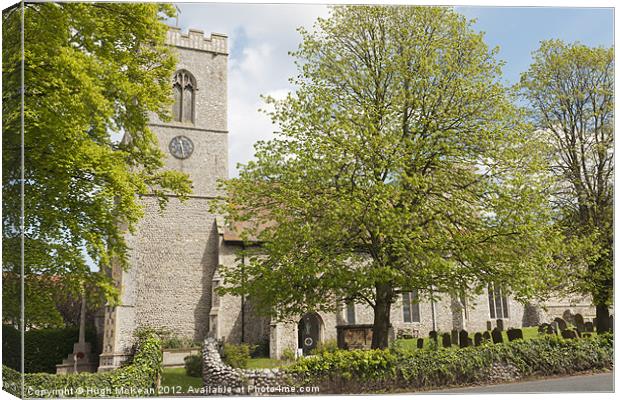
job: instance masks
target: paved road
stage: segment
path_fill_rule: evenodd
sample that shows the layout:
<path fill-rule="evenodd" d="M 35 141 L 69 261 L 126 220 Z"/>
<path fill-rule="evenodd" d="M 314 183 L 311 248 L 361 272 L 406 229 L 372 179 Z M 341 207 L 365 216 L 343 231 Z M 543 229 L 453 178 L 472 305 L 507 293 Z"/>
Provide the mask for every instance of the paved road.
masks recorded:
<path fill-rule="evenodd" d="M 552 392 L 613 392 L 613 373 L 598 373 L 600 374 L 574 376 L 557 378 L 534 380 L 516 383 L 500 384 L 495 385 L 460 388 L 448 389 L 431 392 L 434 393 L 529 393 Z"/>

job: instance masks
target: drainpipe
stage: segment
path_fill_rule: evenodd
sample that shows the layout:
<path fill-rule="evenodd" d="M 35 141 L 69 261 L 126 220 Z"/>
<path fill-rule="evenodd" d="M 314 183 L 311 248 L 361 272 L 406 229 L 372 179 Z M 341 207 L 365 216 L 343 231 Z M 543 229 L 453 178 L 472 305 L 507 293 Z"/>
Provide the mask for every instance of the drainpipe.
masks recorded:
<path fill-rule="evenodd" d="M 431 285 L 430 289 L 431 301 L 431 305 L 432 325 L 432 329 L 433 331 L 437 331 L 436 324 L 436 319 L 435 302 L 433 298 L 433 288 Z"/>
<path fill-rule="evenodd" d="M 241 296 L 241 342 L 244 343 L 245 341 L 245 296 L 243 293 Z M 242 244 L 242 256 L 241 260 L 242 278 L 242 284 L 245 285 L 245 244 Z"/>

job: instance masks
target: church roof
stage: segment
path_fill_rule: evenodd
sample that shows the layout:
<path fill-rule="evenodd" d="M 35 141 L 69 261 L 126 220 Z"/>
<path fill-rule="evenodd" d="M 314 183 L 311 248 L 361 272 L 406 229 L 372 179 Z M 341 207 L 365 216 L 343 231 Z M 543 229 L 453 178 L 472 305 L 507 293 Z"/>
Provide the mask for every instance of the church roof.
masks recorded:
<path fill-rule="evenodd" d="M 276 223 L 274 221 L 268 222 L 257 222 L 256 220 L 238 221 L 230 223 L 226 223 L 225 219 L 219 215 L 216 219 L 218 233 L 223 236 L 224 242 L 235 243 L 244 243 L 259 244 L 263 241 L 258 238 L 259 234 L 266 228 Z M 242 238 L 244 231 L 246 234 L 245 240 Z"/>
<path fill-rule="evenodd" d="M 244 242 L 241 236 L 243 232 L 254 228 L 255 224 L 251 221 L 237 221 L 232 224 L 225 224 L 223 231 L 223 238 L 225 242 Z M 246 242 L 256 243 L 260 243 L 260 240 L 253 234 L 248 236 Z"/>

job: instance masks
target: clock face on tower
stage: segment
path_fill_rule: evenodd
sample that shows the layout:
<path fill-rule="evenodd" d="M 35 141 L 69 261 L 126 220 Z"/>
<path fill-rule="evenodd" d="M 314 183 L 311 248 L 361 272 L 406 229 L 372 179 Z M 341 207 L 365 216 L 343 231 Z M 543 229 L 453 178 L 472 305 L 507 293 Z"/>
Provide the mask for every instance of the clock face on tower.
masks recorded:
<path fill-rule="evenodd" d="M 191 140 L 185 136 L 175 136 L 171 141 L 169 145 L 169 149 L 171 154 L 175 157 L 179 159 L 186 159 L 190 157 L 194 149 L 194 146 Z"/>

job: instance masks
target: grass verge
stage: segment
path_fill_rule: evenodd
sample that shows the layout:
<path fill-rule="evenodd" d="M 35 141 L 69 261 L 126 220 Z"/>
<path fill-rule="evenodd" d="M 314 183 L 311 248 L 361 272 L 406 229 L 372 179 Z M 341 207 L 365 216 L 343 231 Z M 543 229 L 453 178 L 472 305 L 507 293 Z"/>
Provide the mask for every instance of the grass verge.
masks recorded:
<path fill-rule="evenodd" d="M 181 367 L 177 368 L 164 368 L 161 381 L 161 387 L 165 388 L 162 394 L 171 395 L 187 393 L 189 388 L 192 387 L 198 389 L 203 386 L 201 377 L 191 377 L 186 374 L 185 368 Z M 165 393 L 166 390 L 170 393 Z"/>

